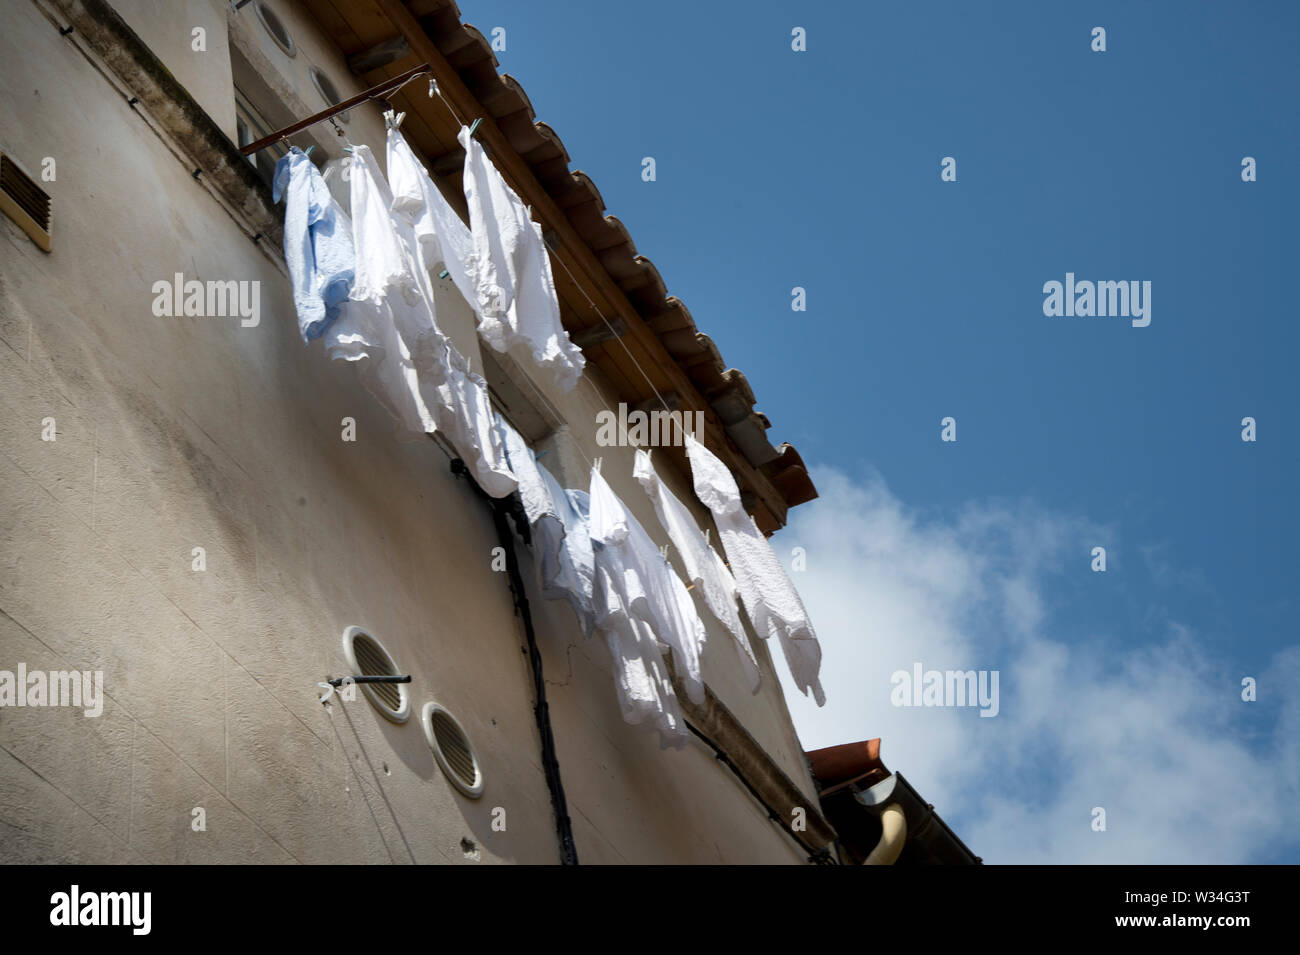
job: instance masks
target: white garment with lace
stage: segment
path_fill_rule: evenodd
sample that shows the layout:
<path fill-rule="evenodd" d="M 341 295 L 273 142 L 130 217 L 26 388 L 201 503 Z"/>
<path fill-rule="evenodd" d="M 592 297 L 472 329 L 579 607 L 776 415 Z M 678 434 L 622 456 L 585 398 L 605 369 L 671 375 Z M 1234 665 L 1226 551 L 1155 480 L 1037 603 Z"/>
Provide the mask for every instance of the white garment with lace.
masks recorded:
<path fill-rule="evenodd" d="M 526 358 L 542 368 L 561 392 L 573 389 L 586 363 L 581 351 L 572 343 L 562 324 L 549 257 L 539 225 L 533 221 L 526 207 L 487 158 L 482 147 L 463 126 L 458 138 L 465 151 L 463 186 L 468 205 L 474 254 L 471 272 L 476 294 L 471 301 L 480 317 L 479 334 L 494 350 Z"/>
<path fill-rule="evenodd" d="M 825 696 L 819 680 L 821 649 L 802 601 L 768 541 L 742 506 L 738 487 L 731 473 L 721 461 L 688 433 L 685 438 L 696 495 L 711 511 L 745 607 L 757 633 L 764 638 L 777 636 L 796 686 L 806 695 L 811 691 L 819 707 L 825 704 Z"/>
<path fill-rule="evenodd" d="M 707 637 L 703 624 L 685 587 L 642 526 L 617 497 L 599 472 L 593 468 L 591 476 L 590 507 L 590 532 L 598 571 L 603 571 L 608 586 L 615 589 L 619 607 L 650 626 L 655 636 L 672 651 L 675 669 L 692 701 L 703 704 L 705 697 L 701 661 Z M 596 601 L 595 608 L 598 618 L 612 611 Z"/>
<path fill-rule="evenodd" d="M 757 691 L 760 684 L 760 673 L 755 655 L 740 620 L 736 602 L 738 594 L 735 580 L 717 553 L 709 546 L 689 510 L 663 482 L 655 470 L 649 454 L 638 448 L 635 456 L 634 475 L 644 488 L 652 501 L 661 524 L 681 557 L 688 579 L 692 582 L 713 615 L 732 635 L 737 645 L 747 681 L 752 691 Z"/>

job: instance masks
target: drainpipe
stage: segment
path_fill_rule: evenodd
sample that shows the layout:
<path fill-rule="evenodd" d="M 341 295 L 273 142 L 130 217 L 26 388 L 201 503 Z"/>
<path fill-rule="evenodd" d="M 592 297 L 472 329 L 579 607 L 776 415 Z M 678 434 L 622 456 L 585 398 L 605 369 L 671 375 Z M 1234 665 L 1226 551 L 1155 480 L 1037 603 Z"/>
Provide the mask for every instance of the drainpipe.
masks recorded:
<path fill-rule="evenodd" d="M 855 800 L 878 816 L 882 827 L 882 835 L 876 846 L 864 861 L 862 865 L 893 865 L 903 850 L 907 832 L 907 819 L 902 807 L 894 798 L 898 776 L 892 774 L 866 790 L 853 793 Z"/>
<path fill-rule="evenodd" d="M 534 713 L 541 742 L 541 760 L 552 803 L 562 865 L 577 865 L 578 861 L 567 804 L 561 780 L 555 742 L 550 722 L 541 657 L 537 644 L 529 606 L 514 547 L 514 541 L 507 518 L 511 512 L 522 537 L 530 543 L 530 531 L 517 495 L 500 499 L 492 498 L 479 487 L 461 458 L 452 458 L 451 467 L 453 474 L 466 479 L 475 492 L 489 504 L 498 539 L 506 557 L 507 573 L 516 611 L 523 622 L 535 695 Z"/>

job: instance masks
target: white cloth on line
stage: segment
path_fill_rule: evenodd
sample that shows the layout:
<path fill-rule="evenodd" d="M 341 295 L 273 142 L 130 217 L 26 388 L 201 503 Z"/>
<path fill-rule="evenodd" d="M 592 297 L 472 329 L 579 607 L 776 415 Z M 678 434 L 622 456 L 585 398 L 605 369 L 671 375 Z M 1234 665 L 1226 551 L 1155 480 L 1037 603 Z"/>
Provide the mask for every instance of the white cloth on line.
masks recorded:
<path fill-rule="evenodd" d="M 438 425 L 469 469 L 480 488 L 492 498 L 506 497 L 517 489 L 518 483 L 506 459 L 505 448 L 485 380 L 471 369 L 467 361 L 449 344 L 449 372 L 445 381 L 439 388 L 441 399 L 435 412 Z"/>
<path fill-rule="evenodd" d="M 633 606 L 635 600 L 644 598 L 643 591 L 633 579 L 631 588 L 616 550 L 624 545 L 619 541 L 605 545 L 597 535 L 597 521 L 603 528 L 608 522 L 605 517 L 605 493 L 597 494 L 596 482 L 599 476 L 593 469 L 589 516 L 593 554 L 593 605 L 595 625 L 604 637 L 611 656 L 615 687 L 621 714 L 626 722 L 634 725 L 647 724 L 658 731 L 661 748 L 681 748 L 687 743 L 687 731 L 677 698 L 663 660 L 661 646 L 650 627 Z"/>
<path fill-rule="evenodd" d="M 563 531 L 563 525 L 550 491 L 542 477 L 533 451 L 509 422 L 501 421 L 501 429 L 504 439 L 504 444 L 510 467 L 518 481 L 518 487 L 527 520 L 531 527 L 543 520 L 553 521 Z"/>
<path fill-rule="evenodd" d="M 462 127 L 457 138 L 465 150 L 463 186 L 468 205 L 473 249 L 472 275 L 476 294 L 471 301 L 480 317 L 479 334 L 495 351 L 523 355 L 542 368 L 561 391 L 569 391 L 576 385 L 586 361 L 563 327 L 549 257 L 539 225 L 533 221 L 525 205 L 488 160 L 481 145 Z"/>
<path fill-rule="evenodd" d="M 806 696 L 811 691 L 819 707 L 825 704 L 825 695 L 820 682 L 821 648 L 801 599 L 768 541 L 742 506 L 738 486 L 727 467 L 689 433 L 685 439 L 696 495 L 711 511 L 745 607 L 757 633 L 764 638 L 778 637 L 795 684 Z"/>
<path fill-rule="evenodd" d="M 615 686 L 621 714 L 626 722 L 633 725 L 647 723 L 658 731 L 661 748 L 684 748 L 688 739 L 688 731 L 658 644 L 648 625 L 634 615 L 618 613 L 607 622 L 602 631 L 615 666 Z M 603 579 L 598 571 L 597 580 Z M 603 590 L 598 583 L 597 592 Z"/>
<path fill-rule="evenodd" d="M 369 148 L 363 145 L 353 148 L 351 186 L 354 238 L 358 261 L 352 296 L 327 334 L 327 350 L 332 358 L 364 362 L 361 366 L 362 381 L 408 431 L 421 434 L 442 431 L 482 489 L 492 497 L 505 497 L 518 485 L 508 465 L 485 380 L 475 373 L 437 326 L 432 284 L 409 206 L 395 200 Z M 389 137 L 390 150 L 400 172 L 408 164 L 400 137 Z M 400 173 L 410 179 L 411 170 Z"/>
<path fill-rule="evenodd" d="M 432 300 L 426 293 L 427 281 L 421 283 L 410 250 L 391 211 L 391 195 L 368 146 L 355 147 L 351 163 L 351 221 L 356 259 L 355 277 L 349 300 L 341 305 L 338 318 L 325 332 L 326 353 L 333 359 L 359 363 L 361 382 L 409 433 L 419 435 L 436 430 L 436 412 L 440 397 L 437 387 L 445 380 L 448 366 L 447 344 L 434 322 Z"/>
<path fill-rule="evenodd" d="M 473 267 L 473 239 L 469 230 L 424 168 L 399 129 L 389 129 L 387 139 L 387 167 L 392 196 L 392 212 L 409 222 L 416 240 L 423 268 L 431 272 L 441 264 L 447 271 L 452 282 L 473 308 L 478 299 L 471 271 Z"/>
<path fill-rule="evenodd" d="M 689 510 L 664 483 L 655 470 L 649 454 L 638 448 L 635 456 L 634 475 L 650 497 L 662 526 L 680 555 L 688 578 L 694 585 L 712 614 L 732 635 L 737 645 L 743 669 L 751 690 L 756 692 L 760 684 L 760 672 L 756 658 L 740 619 L 736 603 L 738 593 L 735 579 L 715 551 L 709 546 Z"/>
<path fill-rule="evenodd" d="M 593 467 L 591 475 L 590 506 L 590 530 L 597 570 L 604 569 L 609 586 L 616 588 L 620 605 L 635 617 L 649 625 L 657 638 L 672 651 L 674 666 L 691 700 L 702 705 L 705 696 L 700 662 L 708 636 L 688 592 L 646 531 L 614 493 L 598 470 Z M 595 607 L 598 618 L 608 610 L 597 602 Z"/>
<path fill-rule="evenodd" d="M 542 542 L 544 557 L 542 565 L 543 595 L 551 599 L 567 599 L 577 615 L 583 635 L 589 637 L 594 630 L 594 558 L 589 532 L 589 492 L 576 489 L 563 489 L 547 469 L 539 464 L 538 468 L 551 493 L 563 524 L 563 542 L 556 548 L 545 536 Z M 547 560 L 545 554 L 554 554 L 553 562 Z"/>
<path fill-rule="evenodd" d="M 583 637 L 589 637 L 594 630 L 593 593 L 594 565 L 588 525 L 589 498 L 585 491 L 563 489 L 555 478 L 536 460 L 536 456 L 510 424 L 503 421 L 502 428 L 509 464 L 517 479 L 525 513 L 531 530 L 534 551 L 537 555 L 542 595 L 548 599 L 568 601 L 577 617 Z"/>

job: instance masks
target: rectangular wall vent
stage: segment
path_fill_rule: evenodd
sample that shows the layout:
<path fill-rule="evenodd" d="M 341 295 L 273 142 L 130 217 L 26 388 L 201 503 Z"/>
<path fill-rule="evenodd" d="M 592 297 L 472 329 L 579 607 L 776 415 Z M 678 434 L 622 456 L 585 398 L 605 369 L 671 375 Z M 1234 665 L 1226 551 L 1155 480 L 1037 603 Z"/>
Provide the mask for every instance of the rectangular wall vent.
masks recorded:
<path fill-rule="evenodd" d="M 0 210 L 20 226 L 40 248 L 47 252 L 52 251 L 51 228 L 51 198 L 17 164 L 8 154 L 0 151 Z"/>

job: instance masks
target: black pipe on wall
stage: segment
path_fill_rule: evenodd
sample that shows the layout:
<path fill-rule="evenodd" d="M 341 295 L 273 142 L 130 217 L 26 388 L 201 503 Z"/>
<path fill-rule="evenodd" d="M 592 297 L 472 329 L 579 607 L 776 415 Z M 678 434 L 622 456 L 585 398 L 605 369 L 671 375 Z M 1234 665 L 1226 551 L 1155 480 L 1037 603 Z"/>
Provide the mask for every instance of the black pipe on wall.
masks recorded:
<path fill-rule="evenodd" d="M 541 759 L 554 813 L 562 865 L 579 864 L 562 783 L 545 690 L 542 660 L 537 645 L 528 601 L 514 548 L 514 542 L 507 515 L 513 516 L 516 527 L 526 543 L 531 543 L 529 527 L 517 495 L 498 499 L 487 495 L 477 484 L 461 459 L 453 458 L 450 469 L 458 477 L 466 479 L 475 492 L 489 504 L 498 538 L 506 556 L 507 575 L 517 613 L 523 621 L 535 694 L 534 713 L 541 742 Z"/>

